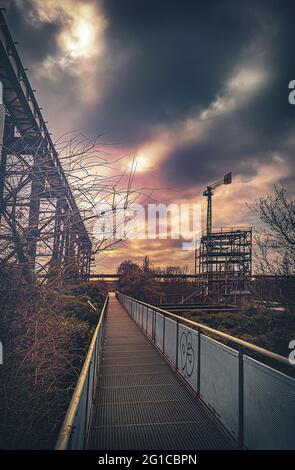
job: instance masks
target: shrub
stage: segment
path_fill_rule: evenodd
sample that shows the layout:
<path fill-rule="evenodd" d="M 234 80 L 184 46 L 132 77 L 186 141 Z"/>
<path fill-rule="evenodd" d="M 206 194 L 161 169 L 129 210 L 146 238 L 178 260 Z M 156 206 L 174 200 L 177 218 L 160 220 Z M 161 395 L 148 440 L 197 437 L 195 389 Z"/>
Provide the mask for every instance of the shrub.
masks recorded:
<path fill-rule="evenodd" d="M 30 286 L 20 279 L 17 271 L 12 267 L 0 271 L 0 296 L 4 301 L 1 306 L 2 314 L 0 329 L 0 338 L 3 344 L 4 354 L 4 363 L 0 369 L 0 448 L 5 449 L 46 449 L 53 448 L 63 419 L 78 378 L 97 318 L 96 314 L 87 303 L 88 297 L 84 292 L 84 286 L 75 288 L 82 294 L 76 296 L 51 290 L 46 286 Z M 91 291 L 98 304 L 102 296 L 101 292 L 91 286 Z M 21 283 L 21 288 L 16 284 L 16 280 Z"/>

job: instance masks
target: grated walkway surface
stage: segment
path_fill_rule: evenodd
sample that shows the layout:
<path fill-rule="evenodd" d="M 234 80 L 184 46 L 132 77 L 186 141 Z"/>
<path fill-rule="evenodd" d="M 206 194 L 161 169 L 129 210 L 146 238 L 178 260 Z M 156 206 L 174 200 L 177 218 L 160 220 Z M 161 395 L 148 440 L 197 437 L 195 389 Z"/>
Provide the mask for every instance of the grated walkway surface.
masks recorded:
<path fill-rule="evenodd" d="M 104 450 L 177 450 L 232 449 L 234 444 L 220 425 L 203 404 L 170 367 L 160 352 L 151 344 L 114 296 L 110 296 L 109 308 L 106 320 L 104 342 L 94 419 L 90 440 L 90 448 Z"/>

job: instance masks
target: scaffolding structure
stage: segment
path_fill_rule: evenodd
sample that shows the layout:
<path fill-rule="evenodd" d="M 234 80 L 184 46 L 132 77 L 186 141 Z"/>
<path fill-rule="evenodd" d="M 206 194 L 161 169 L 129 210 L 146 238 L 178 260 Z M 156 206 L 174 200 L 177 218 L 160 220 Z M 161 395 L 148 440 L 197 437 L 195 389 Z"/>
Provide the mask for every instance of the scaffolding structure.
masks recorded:
<path fill-rule="evenodd" d="M 195 253 L 195 273 L 198 279 L 202 296 L 213 298 L 242 295 L 248 292 L 252 268 L 252 228 L 222 228 L 218 229 L 213 229 L 208 234 L 206 229 L 202 234 L 200 243 L 200 247 Z"/>

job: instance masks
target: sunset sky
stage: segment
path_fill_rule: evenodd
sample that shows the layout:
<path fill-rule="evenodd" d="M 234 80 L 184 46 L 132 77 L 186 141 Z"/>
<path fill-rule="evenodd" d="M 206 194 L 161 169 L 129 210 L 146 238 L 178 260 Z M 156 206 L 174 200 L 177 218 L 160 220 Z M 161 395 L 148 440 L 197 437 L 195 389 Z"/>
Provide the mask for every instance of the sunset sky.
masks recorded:
<path fill-rule="evenodd" d="M 134 185 L 156 189 L 154 196 L 158 203 L 201 202 L 206 209 L 202 192 L 205 186 L 233 170 L 233 184 L 219 189 L 214 197 L 214 226 L 252 225 L 254 221 L 246 205 L 279 182 L 286 184 L 291 192 L 294 187 L 295 107 L 288 103 L 288 83 L 295 78 L 295 31 L 294 24 L 295 4 L 291 1 L 243 1 L 95 0 L 8 0 L 0 3 L 6 7 L 6 17 L 24 65 L 29 68 L 28 74 L 54 138 L 75 129 L 91 136 L 102 132 L 109 145 L 108 150 L 115 157 L 126 155 L 121 164 L 127 168 L 134 154 L 139 161 Z M 110 273 L 121 260 L 129 258 L 139 261 L 147 254 L 156 265 L 179 264 L 193 266 L 193 252 L 181 250 L 179 241 L 151 241 L 140 240 L 124 243 L 108 257 L 98 261 L 97 271 Z"/>

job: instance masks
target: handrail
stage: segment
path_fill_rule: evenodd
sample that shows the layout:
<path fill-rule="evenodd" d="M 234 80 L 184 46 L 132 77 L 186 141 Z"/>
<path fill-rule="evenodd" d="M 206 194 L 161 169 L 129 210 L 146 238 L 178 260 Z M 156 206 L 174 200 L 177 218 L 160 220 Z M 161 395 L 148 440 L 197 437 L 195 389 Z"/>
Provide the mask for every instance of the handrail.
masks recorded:
<path fill-rule="evenodd" d="M 66 450 L 68 446 L 72 431 L 75 418 L 79 404 L 82 393 L 84 387 L 86 382 L 92 356 L 99 331 L 102 325 L 103 320 L 109 299 L 109 294 L 104 303 L 100 316 L 99 321 L 94 332 L 83 366 L 82 370 L 79 377 L 77 384 L 72 396 L 69 406 L 60 431 L 55 448 L 55 450 Z"/>
<path fill-rule="evenodd" d="M 212 328 L 202 324 L 182 317 L 174 314 L 170 312 L 146 303 L 137 299 L 131 297 L 127 295 L 123 294 L 126 297 L 160 313 L 166 316 L 172 317 L 175 320 L 206 331 L 240 345 L 251 350 L 284 364 L 293 367 L 287 358 L 276 353 L 267 350 L 263 348 L 228 334 Z"/>

